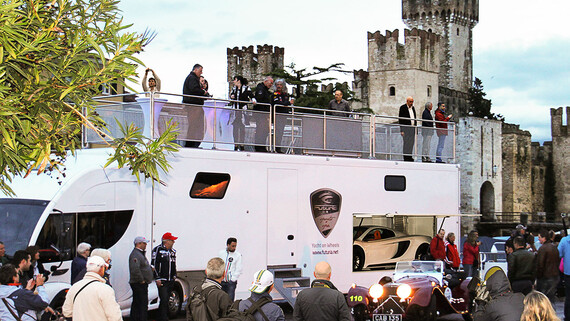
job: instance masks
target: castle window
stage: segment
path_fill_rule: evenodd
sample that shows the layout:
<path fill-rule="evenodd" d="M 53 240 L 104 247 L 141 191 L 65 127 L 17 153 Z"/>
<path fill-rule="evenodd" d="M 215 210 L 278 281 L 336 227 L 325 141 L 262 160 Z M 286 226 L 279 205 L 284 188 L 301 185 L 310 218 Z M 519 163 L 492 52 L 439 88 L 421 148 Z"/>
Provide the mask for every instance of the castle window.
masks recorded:
<path fill-rule="evenodd" d="M 457 28 L 457 36 L 459 36 L 459 28 Z"/>
<path fill-rule="evenodd" d="M 394 85 L 390 85 L 389 90 L 389 96 L 395 96 L 396 94 L 396 90 Z"/>
<path fill-rule="evenodd" d="M 429 84 L 427 87 L 427 97 L 431 97 L 432 92 L 432 88 Z"/>

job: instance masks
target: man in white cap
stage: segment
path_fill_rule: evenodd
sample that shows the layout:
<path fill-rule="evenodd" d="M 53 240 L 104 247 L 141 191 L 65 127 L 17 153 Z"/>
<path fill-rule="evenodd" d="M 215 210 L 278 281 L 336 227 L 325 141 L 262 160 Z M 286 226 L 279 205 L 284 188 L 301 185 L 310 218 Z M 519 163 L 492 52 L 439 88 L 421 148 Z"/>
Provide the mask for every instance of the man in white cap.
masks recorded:
<path fill-rule="evenodd" d="M 272 298 L 270 294 L 273 288 L 274 280 L 273 274 L 267 270 L 261 269 L 254 274 L 254 280 L 249 289 L 251 295 L 249 299 L 241 301 L 239 305 L 239 311 L 249 311 L 254 317 L 256 321 L 285 321 L 283 310 L 278 305 L 272 302 Z"/>
<path fill-rule="evenodd" d="M 154 279 L 152 269 L 146 257 L 145 252 L 148 241 L 145 237 L 139 236 L 134 239 L 134 248 L 129 257 L 129 266 L 130 278 L 129 283 L 133 293 L 130 316 L 133 321 L 146 321 L 148 312 L 148 286 Z"/>
<path fill-rule="evenodd" d="M 65 317 L 71 318 L 75 321 L 106 320 L 111 321 L 122 320 L 120 307 L 116 300 L 114 291 L 110 286 L 106 284 L 103 276 L 108 266 L 104 259 L 98 256 L 93 256 L 88 258 L 86 266 L 87 271 L 84 278 L 80 281 L 74 284 L 68 291 L 62 310 Z"/>

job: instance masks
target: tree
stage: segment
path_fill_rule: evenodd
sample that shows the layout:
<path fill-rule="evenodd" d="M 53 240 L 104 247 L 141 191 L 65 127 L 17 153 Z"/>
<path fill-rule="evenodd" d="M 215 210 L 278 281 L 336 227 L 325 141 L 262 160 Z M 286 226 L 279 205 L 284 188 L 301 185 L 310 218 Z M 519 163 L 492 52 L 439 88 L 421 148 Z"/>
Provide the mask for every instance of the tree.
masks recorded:
<path fill-rule="evenodd" d="M 114 82 L 126 86 L 126 81 L 133 81 L 137 65 L 143 63 L 134 56 L 155 37 L 153 33 L 147 32 L 140 34 L 127 31 L 128 25 L 123 26 L 116 0 L 4 0 L 0 7 L 0 99 L 2 106 L 0 113 L 0 137 L 1 141 L 0 160 L 0 190 L 13 195 L 8 185 L 14 176 L 26 176 L 36 168 L 39 174 L 52 171 L 61 171 L 67 156 L 80 146 L 80 134 L 83 126 L 95 130 L 103 136 L 106 124 L 95 113 L 95 104 L 91 97 L 98 94 L 100 86 Z M 171 141 L 176 137 L 171 125 L 156 142 L 144 140 L 139 129 L 125 125 L 122 139 L 108 139 L 108 144 L 116 150 L 111 160 L 117 161 L 120 167 L 128 166 L 138 178 L 140 174 L 159 182 L 158 169 L 169 170 L 165 157 L 178 149 Z"/>
<path fill-rule="evenodd" d="M 483 90 L 484 88 L 481 80 L 476 77 L 473 83 L 473 86 L 469 89 L 468 93 L 469 109 L 473 116 L 482 118 L 487 117 L 490 119 L 494 119 L 504 121 L 504 117 L 500 114 L 496 115 L 493 113 L 491 113 L 491 100 L 483 98 L 487 95 Z"/>

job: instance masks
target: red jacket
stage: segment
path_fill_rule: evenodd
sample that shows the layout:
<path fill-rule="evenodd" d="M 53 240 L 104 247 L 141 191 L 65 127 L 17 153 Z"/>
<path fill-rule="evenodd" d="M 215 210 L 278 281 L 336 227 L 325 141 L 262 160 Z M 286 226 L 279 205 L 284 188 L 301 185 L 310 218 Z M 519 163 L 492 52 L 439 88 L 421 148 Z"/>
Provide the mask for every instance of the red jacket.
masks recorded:
<path fill-rule="evenodd" d="M 437 131 L 437 135 L 440 136 L 444 135 L 448 135 L 448 124 L 444 123 L 436 123 Z M 438 108 L 435 112 L 435 120 L 437 121 L 448 122 L 450 119 L 450 117 L 446 117 L 442 111 Z"/>
<path fill-rule="evenodd" d="M 446 253 L 446 263 L 450 265 L 453 268 L 459 268 L 460 264 L 460 257 L 458 251 L 457 246 L 458 245 L 447 242 L 445 243 Z"/>
<path fill-rule="evenodd" d="M 464 243 L 463 252 L 463 264 L 473 264 L 476 259 L 478 262 L 479 254 L 479 247 L 478 245 L 474 246 L 467 242 Z"/>
<path fill-rule="evenodd" d="M 445 244 L 444 240 L 440 238 L 436 235 L 432 240 L 430 246 L 430 252 L 432 256 L 433 256 L 435 260 L 445 260 L 446 257 Z"/>

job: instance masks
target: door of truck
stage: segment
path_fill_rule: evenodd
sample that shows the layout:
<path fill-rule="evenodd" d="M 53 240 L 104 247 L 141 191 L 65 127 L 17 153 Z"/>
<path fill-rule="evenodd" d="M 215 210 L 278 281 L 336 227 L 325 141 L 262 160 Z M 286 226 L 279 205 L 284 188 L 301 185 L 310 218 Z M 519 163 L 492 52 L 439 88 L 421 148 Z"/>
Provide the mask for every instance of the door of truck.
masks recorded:
<path fill-rule="evenodd" d="M 297 233 L 297 207 L 298 209 L 297 188 L 298 181 L 296 169 L 268 169 L 268 187 L 267 208 L 268 212 L 267 227 L 267 251 L 268 265 L 276 265 L 295 264 L 297 255 L 296 251 Z"/>

